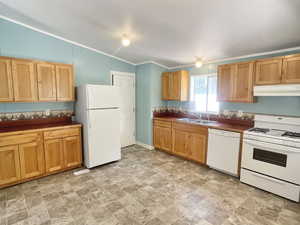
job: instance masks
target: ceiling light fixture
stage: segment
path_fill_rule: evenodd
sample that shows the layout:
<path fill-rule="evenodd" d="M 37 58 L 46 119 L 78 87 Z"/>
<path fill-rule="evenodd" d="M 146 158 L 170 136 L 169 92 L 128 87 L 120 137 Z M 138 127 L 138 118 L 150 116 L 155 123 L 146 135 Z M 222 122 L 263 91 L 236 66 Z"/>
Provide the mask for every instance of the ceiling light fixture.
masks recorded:
<path fill-rule="evenodd" d="M 130 41 L 130 40 L 127 35 L 124 34 L 122 38 L 122 45 L 125 47 L 129 46 L 131 42 Z"/>
<path fill-rule="evenodd" d="M 197 57 L 196 59 L 195 66 L 195 67 L 200 68 L 203 64 L 203 60 L 202 59 Z"/>

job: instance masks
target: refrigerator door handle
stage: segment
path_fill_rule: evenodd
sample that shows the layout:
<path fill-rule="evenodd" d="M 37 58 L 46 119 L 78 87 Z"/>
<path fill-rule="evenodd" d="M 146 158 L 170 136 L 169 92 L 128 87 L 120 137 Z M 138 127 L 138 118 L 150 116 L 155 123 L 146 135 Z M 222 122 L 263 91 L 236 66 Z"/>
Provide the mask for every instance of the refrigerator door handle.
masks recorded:
<path fill-rule="evenodd" d="M 88 120 L 87 118 L 88 123 L 88 127 L 91 128 L 91 121 L 90 117 L 91 119 L 90 112 L 88 110 L 87 112 Z"/>

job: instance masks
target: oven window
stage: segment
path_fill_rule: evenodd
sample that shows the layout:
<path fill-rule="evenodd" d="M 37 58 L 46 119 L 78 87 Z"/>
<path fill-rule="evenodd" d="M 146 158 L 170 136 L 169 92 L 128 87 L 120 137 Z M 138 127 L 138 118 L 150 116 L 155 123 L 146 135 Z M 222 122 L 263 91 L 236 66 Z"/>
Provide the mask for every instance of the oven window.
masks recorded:
<path fill-rule="evenodd" d="M 263 150 L 255 148 L 254 147 L 253 159 L 268 163 L 284 167 L 286 167 L 287 161 L 287 155 L 279 153 L 268 151 Z"/>

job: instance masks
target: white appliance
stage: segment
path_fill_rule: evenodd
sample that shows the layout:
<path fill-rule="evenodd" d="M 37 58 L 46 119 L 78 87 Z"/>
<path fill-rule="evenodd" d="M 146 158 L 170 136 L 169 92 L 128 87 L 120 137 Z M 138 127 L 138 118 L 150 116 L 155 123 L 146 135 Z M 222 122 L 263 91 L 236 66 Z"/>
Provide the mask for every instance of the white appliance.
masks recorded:
<path fill-rule="evenodd" d="M 231 175 L 238 176 L 238 167 L 240 147 L 240 133 L 220 130 L 214 129 L 209 129 L 208 145 L 207 162 L 208 166 L 217 170 L 227 173 Z"/>
<path fill-rule="evenodd" d="M 241 167 L 241 181 L 248 184 L 292 200 L 298 202 L 300 199 L 300 118 L 288 117 L 269 116 L 257 115 L 255 118 L 255 127 L 249 130 L 244 133 L 243 149 Z"/>
<path fill-rule="evenodd" d="M 118 87 L 105 85 L 94 85 L 89 84 L 85 85 L 82 85 L 77 88 L 77 96 L 78 100 L 76 104 L 76 117 L 77 121 L 83 124 L 84 159 L 85 167 L 90 168 L 111 162 L 116 161 L 121 159 L 120 129 L 120 95 Z"/>
<path fill-rule="evenodd" d="M 300 84 L 285 84 L 281 85 L 270 85 L 254 86 L 254 96 L 300 96 Z"/>

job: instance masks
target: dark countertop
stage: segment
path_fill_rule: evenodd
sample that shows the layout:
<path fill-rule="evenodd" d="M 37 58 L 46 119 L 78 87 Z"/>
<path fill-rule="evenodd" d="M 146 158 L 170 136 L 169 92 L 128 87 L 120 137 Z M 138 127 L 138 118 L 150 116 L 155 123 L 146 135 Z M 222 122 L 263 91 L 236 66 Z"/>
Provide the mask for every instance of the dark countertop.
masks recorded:
<path fill-rule="evenodd" d="M 236 132 L 242 133 L 242 132 L 251 128 L 253 127 L 251 126 L 234 124 L 219 122 L 218 121 L 214 123 L 208 124 L 200 124 L 190 123 L 185 121 L 179 120 L 183 118 L 173 117 L 154 117 L 153 119 L 157 120 L 168 121 L 172 122 L 189 124 L 199 126 L 216 129 L 223 130 L 231 131 Z"/>
<path fill-rule="evenodd" d="M 69 121 L 71 122 L 52 123 L 46 124 L 39 124 L 29 125 L 19 126 L 3 127 L 0 128 L 0 133 L 15 132 L 22 131 L 39 130 L 52 128 L 68 126 L 81 126 L 81 124 L 77 122 L 73 122 Z"/>

